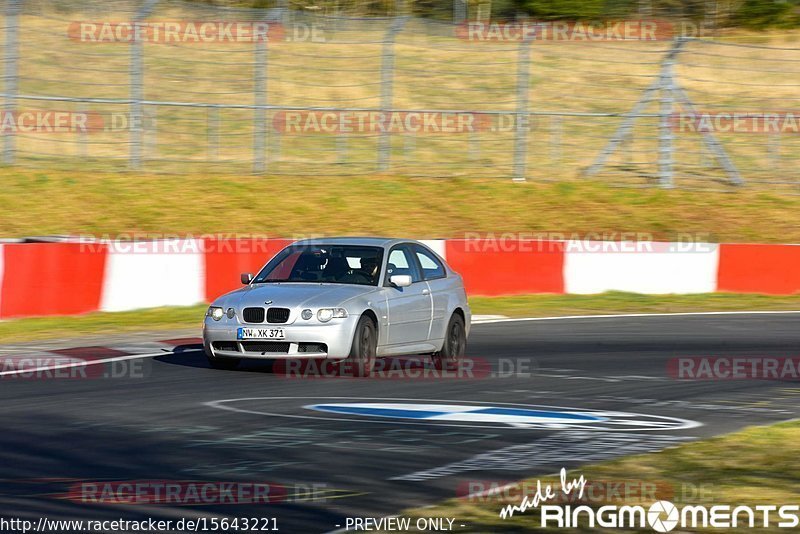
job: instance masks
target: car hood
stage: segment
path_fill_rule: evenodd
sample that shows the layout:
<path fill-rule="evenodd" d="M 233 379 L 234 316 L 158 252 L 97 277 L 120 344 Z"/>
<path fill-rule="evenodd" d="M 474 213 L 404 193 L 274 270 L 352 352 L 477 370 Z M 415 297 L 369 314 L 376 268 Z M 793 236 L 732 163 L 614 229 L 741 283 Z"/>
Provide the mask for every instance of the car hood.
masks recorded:
<path fill-rule="evenodd" d="M 304 283 L 269 283 L 248 286 L 224 297 L 224 306 L 237 306 L 241 308 L 251 306 L 265 306 L 266 301 L 272 301 L 268 306 L 292 308 L 332 307 L 342 305 L 347 301 L 357 297 L 371 293 L 378 289 L 374 286 L 367 286 L 336 284 Z"/>

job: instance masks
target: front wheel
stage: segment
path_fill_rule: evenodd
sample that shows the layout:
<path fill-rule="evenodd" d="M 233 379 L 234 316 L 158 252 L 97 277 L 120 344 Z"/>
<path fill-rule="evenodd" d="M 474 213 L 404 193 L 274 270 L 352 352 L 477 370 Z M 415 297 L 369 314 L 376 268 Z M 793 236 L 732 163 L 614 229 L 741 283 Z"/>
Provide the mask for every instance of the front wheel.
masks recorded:
<path fill-rule="evenodd" d="M 466 332 L 463 318 L 459 314 L 454 314 L 451 318 L 446 329 L 444 342 L 441 350 L 432 355 L 433 362 L 436 369 L 441 370 L 453 369 L 457 367 L 465 352 L 466 348 Z"/>
<path fill-rule="evenodd" d="M 374 322 L 367 316 L 361 316 L 356 327 L 353 341 L 350 353 L 345 362 L 346 370 L 354 376 L 360 377 L 364 377 L 368 376 L 372 373 L 375 363 L 377 348 L 377 328 Z"/>

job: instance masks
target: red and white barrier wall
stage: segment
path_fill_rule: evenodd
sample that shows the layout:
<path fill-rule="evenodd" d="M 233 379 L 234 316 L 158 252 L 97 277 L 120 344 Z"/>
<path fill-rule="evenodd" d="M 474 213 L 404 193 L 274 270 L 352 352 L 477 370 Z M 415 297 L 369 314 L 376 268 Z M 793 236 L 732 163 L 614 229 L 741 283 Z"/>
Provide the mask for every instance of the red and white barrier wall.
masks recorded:
<path fill-rule="evenodd" d="M 618 291 L 652 294 L 676 294 L 726 292 L 785 294 L 800 293 L 800 245 L 728 244 L 632 243 L 521 240 L 500 242 L 491 239 L 425 241 L 463 275 L 468 294 L 490 296 L 540 293 L 565 294 L 587 294 Z M 163 306 L 190 305 L 208 301 L 225 292 L 239 287 L 239 273 L 256 271 L 290 241 L 282 239 L 251 239 L 245 240 L 208 238 L 129 243 L 119 242 L 97 243 L 64 242 L 42 243 L 9 243 L 0 245 L 0 318 L 77 314 L 95 311 L 118 311 Z"/>

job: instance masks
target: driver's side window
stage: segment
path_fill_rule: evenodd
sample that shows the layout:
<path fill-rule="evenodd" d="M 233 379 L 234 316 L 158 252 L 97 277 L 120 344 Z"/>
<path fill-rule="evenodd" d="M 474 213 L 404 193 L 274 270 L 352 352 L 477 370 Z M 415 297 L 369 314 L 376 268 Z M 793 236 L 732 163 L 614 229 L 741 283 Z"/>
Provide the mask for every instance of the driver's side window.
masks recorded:
<path fill-rule="evenodd" d="M 409 248 L 403 244 L 395 247 L 391 250 L 388 258 L 386 278 L 387 285 L 391 276 L 396 275 L 410 275 L 413 283 L 421 281 L 421 277 L 416 264 Z"/>

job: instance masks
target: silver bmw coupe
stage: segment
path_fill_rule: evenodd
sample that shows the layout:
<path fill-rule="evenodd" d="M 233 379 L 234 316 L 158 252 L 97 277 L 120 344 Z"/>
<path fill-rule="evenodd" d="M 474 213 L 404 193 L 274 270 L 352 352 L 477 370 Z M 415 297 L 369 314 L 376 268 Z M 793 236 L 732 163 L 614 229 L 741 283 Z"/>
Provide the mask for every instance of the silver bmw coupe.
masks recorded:
<path fill-rule="evenodd" d="M 356 376 L 367 376 L 373 369 L 376 357 L 430 353 L 438 370 L 455 367 L 464 353 L 470 326 L 471 314 L 462 280 L 439 255 L 421 242 L 400 239 L 347 237 L 298 241 L 285 248 L 267 263 L 256 276 L 242 274 L 243 287 L 217 298 L 208 309 L 203 328 L 204 348 L 210 363 L 214 368 L 233 369 L 243 358 L 266 359 L 320 358 L 345 360 Z"/>

